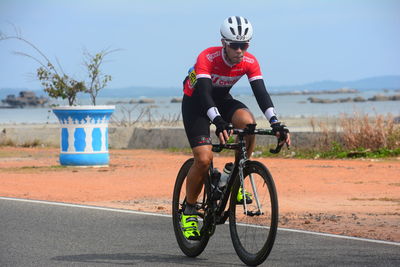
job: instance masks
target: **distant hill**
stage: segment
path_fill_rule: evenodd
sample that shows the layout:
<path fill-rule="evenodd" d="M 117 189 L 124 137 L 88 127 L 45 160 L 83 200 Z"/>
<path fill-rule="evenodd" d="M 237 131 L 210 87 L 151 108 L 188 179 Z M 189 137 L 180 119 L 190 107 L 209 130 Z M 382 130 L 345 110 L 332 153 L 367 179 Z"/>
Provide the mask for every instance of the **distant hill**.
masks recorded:
<path fill-rule="evenodd" d="M 400 89 L 400 75 L 390 75 L 386 76 L 371 77 L 359 80 L 351 81 L 343 81 L 345 82 L 337 81 L 322 81 L 304 84 L 303 85 L 283 86 L 271 86 L 270 89 L 272 91 L 285 91 L 304 90 L 308 90 L 312 91 L 317 90 L 330 90 L 342 88 L 349 88 L 362 90 L 381 89 Z"/>
<path fill-rule="evenodd" d="M 98 97 L 114 97 L 118 98 L 131 97 L 135 97 L 137 98 L 143 96 L 149 97 L 164 96 L 182 96 L 182 88 L 165 88 L 149 87 L 131 86 L 133 87 L 119 88 L 106 88 L 99 92 Z M 34 91 L 37 96 L 47 96 L 45 92 L 41 89 L 14 88 L 0 88 L 0 100 L 11 94 L 18 95 L 20 91 Z M 88 95 L 79 93 L 78 96 L 81 97 L 89 97 Z"/>
<path fill-rule="evenodd" d="M 389 75 L 385 76 L 372 77 L 353 81 L 321 81 L 299 85 L 277 86 L 268 86 L 268 90 L 272 92 L 299 91 L 307 90 L 311 91 L 322 90 L 332 90 L 342 88 L 351 88 L 360 90 L 383 89 L 400 89 L 400 75 Z M 147 97 L 168 96 L 182 96 L 182 89 L 180 84 L 176 87 L 171 87 L 167 88 L 155 87 L 135 86 L 123 88 L 108 88 L 104 89 L 100 92 L 99 97 L 110 97 L 123 98 L 127 97 L 136 98 L 143 96 Z M 45 95 L 43 91 L 38 89 L 14 88 L 0 88 L 0 98 L 2 99 L 11 94 L 17 95 L 20 91 L 27 90 L 35 91 L 38 96 Z M 234 94 L 248 94 L 251 92 L 248 87 L 234 87 Z"/>

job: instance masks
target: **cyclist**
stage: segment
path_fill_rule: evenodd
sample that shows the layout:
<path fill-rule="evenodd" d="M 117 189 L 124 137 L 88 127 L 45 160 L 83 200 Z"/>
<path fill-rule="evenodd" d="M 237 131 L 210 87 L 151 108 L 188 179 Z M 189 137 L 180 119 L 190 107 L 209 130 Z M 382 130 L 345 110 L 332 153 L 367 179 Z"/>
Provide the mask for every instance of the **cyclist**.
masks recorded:
<path fill-rule="evenodd" d="M 253 33 L 253 28 L 249 20 L 240 16 L 232 16 L 225 19 L 220 28 L 222 46 L 208 48 L 200 53 L 194 66 L 190 70 L 184 81 L 184 94 L 182 104 L 182 111 L 184 126 L 194 157 L 194 163 L 188 173 L 186 188 L 186 206 L 181 219 L 183 233 L 186 238 L 192 240 L 198 240 L 200 236 L 198 229 L 197 211 L 195 205 L 202 188 L 204 180 L 207 175 L 210 163 L 213 157 L 210 133 L 210 121 L 216 126 L 216 133 L 221 143 L 225 143 L 231 134 L 227 130 L 230 122 L 236 128 L 245 128 L 247 124 L 255 123 L 255 118 L 245 105 L 231 96 L 229 92 L 232 87 L 242 76 L 246 74 L 259 106 L 270 123 L 273 130 L 277 136 L 285 134 L 287 138 L 283 141 L 290 145 L 290 137 L 287 127 L 279 122 L 271 99 L 266 89 L 258 62 L 254 56 L 247 52 Z M 246 144 L 249 158 L 254 149 L 255 143 L 255 135 L 247 137 Z"/>

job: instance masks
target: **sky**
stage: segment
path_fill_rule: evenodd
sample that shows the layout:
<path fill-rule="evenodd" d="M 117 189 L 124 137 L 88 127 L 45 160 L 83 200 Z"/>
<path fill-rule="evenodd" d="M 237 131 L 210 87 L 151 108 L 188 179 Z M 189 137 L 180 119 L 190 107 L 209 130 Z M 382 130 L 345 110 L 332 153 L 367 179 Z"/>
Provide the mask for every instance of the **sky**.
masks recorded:
<path fill-rule="evenodd" d="M 220 25 L 226 17 L 234 15 L 243 16 L 250 20 L 254 28 L 254 34 L 248 51 L 257 57 L 265 80 L 268 86 L 295 85 L 324 80 L 349 81 L 384 75 L 400 75 L 400 0 L 258 0 L 248 1 L 204 0 L 200 1 L 184 0 L 28 0 L 0 0 L 0 31 L 7 35 L 15 35 L 15 29 L 26 39 L 34 44 L 54 62 L 58 61 L 65 72 L 79 79 L 85 79 L 85 69 L 82 63 L 84 48 L 93 54 L 105 49 L 119 49 L 108 56 L 102 67 L 103 72 L 113 76 L 108 88 L 121 88 L 133 86 L 160 87 L 180 87 L 188 69 L 194 64 L 198 54 L 207 47 L 220 45 Z M 19 88 L 38 89 L 41 84 L 33 77 L 38 64 L 30 58 L 14 55 L 14 50 L 40 57 L 28 45 L 16 40 L 0 41 L 0 88 Z M 248 84 L 244 76 L 238 86 Z"/>

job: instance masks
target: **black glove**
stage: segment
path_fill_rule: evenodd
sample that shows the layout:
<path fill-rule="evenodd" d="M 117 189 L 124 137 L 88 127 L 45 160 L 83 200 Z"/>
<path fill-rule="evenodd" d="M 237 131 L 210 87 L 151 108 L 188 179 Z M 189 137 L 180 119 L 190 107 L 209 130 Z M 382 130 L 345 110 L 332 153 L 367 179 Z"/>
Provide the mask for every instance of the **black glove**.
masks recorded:
<path fill-rule="evenodd" d="M 225 121 L 221 116 L 218 116 L 214 118 L 213 123 L 214 123 L 216 127 L 216 131 L 215 132 L 218 137 L 219 137 L 219 134 L 225 130 L 229 130 L 229 126 L 230 124 Z"/>
<path fill-rule="evenodd" d="M 289 130 L 286 125 L 279 123 L 281 122 L 278 122 L 271 124 L 272 132 L 276 135 L 279 131 L 280 135 L 280 139 L 285 141 L 287 133 L 289 133 Z"/>

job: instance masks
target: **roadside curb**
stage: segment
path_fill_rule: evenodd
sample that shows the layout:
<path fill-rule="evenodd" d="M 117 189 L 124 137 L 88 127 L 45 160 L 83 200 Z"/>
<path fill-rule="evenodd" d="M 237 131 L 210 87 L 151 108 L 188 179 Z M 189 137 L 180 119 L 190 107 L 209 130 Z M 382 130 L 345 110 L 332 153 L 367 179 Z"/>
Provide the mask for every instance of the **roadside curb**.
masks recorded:
<path fill-rule="evenodd" d="M 115 127 L 109 126 L 109 147 L 113 149 L 146 149 L 189 148 L 189 144 L 185 132 L 184 128 L 151 128 L 129 127 Z M 59 147 L 60 143 L 60 129 L 51 125 L 39 126 L 38 125 L 20 127 L 6 126 L 0 127 L 0 144 L 4 144 L 8 143 L 20 146 L 22 145 L 37 144 L 44 146 L 50 146 Z M 293 147 L 308 147 L 312 144 L 316 143 L 324 134 L 320 132 L 297 132 L 295 131 L 291 133 Z M 276 145 L 276 138 L 269 136 L 257 136 L 257 145 L 262 146 Z M 213 132 L 210 136 L 214 137 Z"/>

